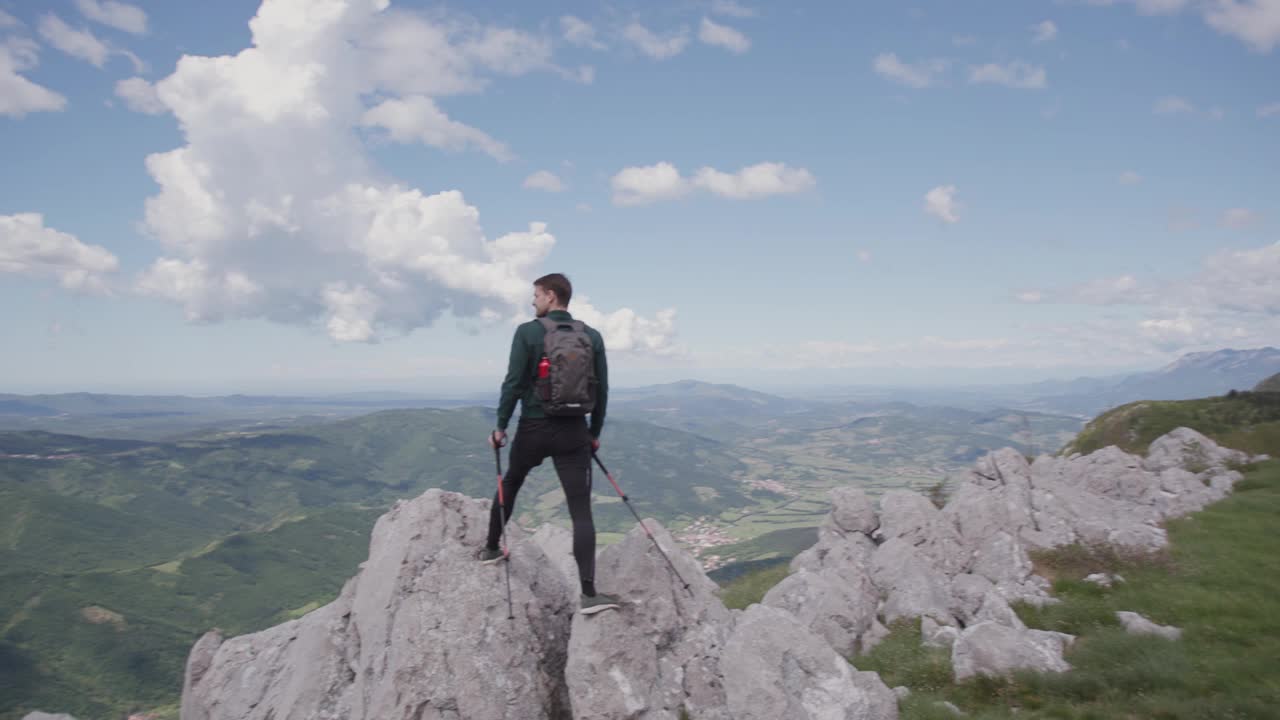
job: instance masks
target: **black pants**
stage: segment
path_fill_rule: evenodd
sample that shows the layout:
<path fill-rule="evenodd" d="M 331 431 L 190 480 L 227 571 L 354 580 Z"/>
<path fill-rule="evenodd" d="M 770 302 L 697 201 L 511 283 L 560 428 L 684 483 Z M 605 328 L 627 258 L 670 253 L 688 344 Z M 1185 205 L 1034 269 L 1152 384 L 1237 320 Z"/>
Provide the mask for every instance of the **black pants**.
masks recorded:
<path fill-rule="evenodd" d="M 596 538 L 591 508 L 591 438 L 585 418 L 569 417 L 527 418 L 521 417 L 511 447 L 508 469 L 502 480 L 504 518 L 500 516 L 497 492 L 492 505 L 487 544 L 488 548 L 497 548 L 504 521 L 509 520 L 513 512 L 516 497 L 528 473 L 550 455 L 565 494 L 573 527 L 573 551 L 584 593 L 593 592 L 594 566 Z"/>

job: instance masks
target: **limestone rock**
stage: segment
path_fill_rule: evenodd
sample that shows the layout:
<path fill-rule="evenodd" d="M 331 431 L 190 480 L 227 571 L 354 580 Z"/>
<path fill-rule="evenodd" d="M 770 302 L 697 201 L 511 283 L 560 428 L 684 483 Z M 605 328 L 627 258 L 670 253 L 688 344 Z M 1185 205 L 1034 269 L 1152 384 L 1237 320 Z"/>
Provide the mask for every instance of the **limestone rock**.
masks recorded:
<path fill-rule="evenodd" d="M 897 697 L 875 673 L 858 671 L 836 653 L 823 641 L 784 612 L 767 606 L 753 605 L 742 615 L 725 649 L 722 665 L 728 701 L 728 716 L 738 720 L 886 720 L 898 717 Z"/>
<path fill-rule="evenodd" d="M 1117 611 L 1116 615 L 1127 632 L 1134 635 L 1147 634 L 1159 636 L 1171 640 L 1178 640 L 1181 636 L 1182 630 L 1176 627 L 1157 624 L 1137 613 L 1126 611 Z"/>
<path fill-rule="evenodd" d="M 1071 668 L 1063 657 L 1063 653 L 1074 637 L 1066 634 L 1047 631 L 1019 629 L 991 621 L 985 621 L 966 628 L 955 643 L 952 653 L 954 676 L 957 682 L 979 675 L 1006 676 L 1014 671 L 1023 669 L 1039 672 L 1064 672 Z"/>

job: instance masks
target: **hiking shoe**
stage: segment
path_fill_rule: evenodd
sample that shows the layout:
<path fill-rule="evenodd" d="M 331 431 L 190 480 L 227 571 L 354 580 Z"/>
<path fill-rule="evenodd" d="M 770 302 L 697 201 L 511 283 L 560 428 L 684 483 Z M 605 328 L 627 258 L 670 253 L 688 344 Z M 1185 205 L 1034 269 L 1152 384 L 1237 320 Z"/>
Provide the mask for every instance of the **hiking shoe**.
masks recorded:
<path fill-rule="evenodd" d="M 580 614 L 589 615 L 608 609 L 616 609 L 620 608 L 620 601 L 617 597 L 603 593 L 598 593 L 593 596 L 582 596 Z"/>
<path fill-rule="evenodd" d="M 504 559 L 505 557 L 503 553 L 500 549 L 490 549 L 486 547 L 481 549 L 478 555 L 478 558 L 482 564 L 492 564 Z"/>

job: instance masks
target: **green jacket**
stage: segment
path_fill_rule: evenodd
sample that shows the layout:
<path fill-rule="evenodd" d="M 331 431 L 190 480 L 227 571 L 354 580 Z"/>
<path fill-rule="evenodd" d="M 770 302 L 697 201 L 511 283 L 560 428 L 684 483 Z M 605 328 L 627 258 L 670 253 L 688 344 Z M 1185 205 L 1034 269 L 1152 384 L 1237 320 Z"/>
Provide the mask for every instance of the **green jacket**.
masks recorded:
<path fill-rule="evenodd" d="M 514 412 L 517 399 L 521 404 L 521 416 L 527 418 L 541 418 L 546 417 L 533 386 L 533 378 L 544 347 L 545 329 L 539 321 L 533 320 L 517 326 L 512 343 L 507 374 L 502 384 L 497 416 L 497 428 L 505 431 Z M 590 434 L 597 439 L 603 428 L 606 411 L 608 392 L 607 363 L 604 342 L 598 331 L 587 325 L 586 330 L 593 344 L 595 373 L 598 381 L 596 403 L 590 417 Z M 553 310 L 546 315 L 552 321 L 573 321 L 571 313 L 561 310 Z"/>

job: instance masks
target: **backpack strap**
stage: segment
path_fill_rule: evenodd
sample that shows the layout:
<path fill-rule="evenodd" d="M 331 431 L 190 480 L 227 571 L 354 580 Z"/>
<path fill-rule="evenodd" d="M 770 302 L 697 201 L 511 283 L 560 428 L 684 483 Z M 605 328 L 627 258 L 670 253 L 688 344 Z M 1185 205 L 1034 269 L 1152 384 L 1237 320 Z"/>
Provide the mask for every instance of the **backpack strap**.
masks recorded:
<path fill-rule="evenodd" d="M 556 321 L 544 316 L 536 319 L 543 325 L 545 331 L 549 333 L 561 327 L 571 327 L 580 332 L 584 331 L 585 323 L 579 320 L 563 321 Z"/>

